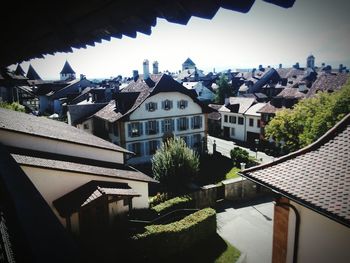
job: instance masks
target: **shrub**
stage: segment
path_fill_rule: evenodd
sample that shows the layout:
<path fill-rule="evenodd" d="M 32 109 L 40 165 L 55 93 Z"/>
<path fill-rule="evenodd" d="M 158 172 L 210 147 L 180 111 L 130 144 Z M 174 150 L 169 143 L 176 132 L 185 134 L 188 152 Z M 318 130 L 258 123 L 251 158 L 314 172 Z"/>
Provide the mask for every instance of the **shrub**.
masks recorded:
<path fill-rule="evenodd" d="M 177 209 L 184 208 L 189 208 L 192 204 L 192 198 L 188 196 L 185 196 L 181 197 L 177 197 L 170 199 L 151 208 L 151 210 L 152 210 L 159 214 L 164 214 Z"/>
<path fill-rule="evenodd" d="M 184 187 L 187 183 L 191 182 L 194 177 L 197 173 L 199 169 L 199 158 L 197 154 L 192 150 L 188 148 L 185 142 L 182 138 L 170 138 L 157 150 L 152 159 L 152 169 L 154 177 L 158 180 L 166 187 L 168 191 L 174 193 L 179 193 L 184 191 Z"/>
<path fill-rule="evenodd" d="M 8 103 L 4 102 L 0 102 L 0 108 L 3 108 L 12 110 L 21 112 L 25 112 L 25 107 L 17 102 Z"/>
<path fill-rule="evenodd" d="M 169 199 L 168 194 L 166 193 L 156 193 L 158 194 L 154 196 L 149 198 L 149 203 L 150 207 L 156 206 L 157 205 L 163 202 L 164 202 Z"/>
<path fill-rule="evenodd" d="M 190 215 L 177 222 L 165 225 L 155 225 L 147 226 L 145 232 L 141 234 L 138 234 L 132 237 L 134 244 L 140 255 L 144 256 L 147 259 L 159 259 L 179 253 L 189 248 L 200 241 L 204 240 L 216 234 L 216 230 L 217 226 L 216 221 L 216 212 L 211 208 L 205 208 Z"/>

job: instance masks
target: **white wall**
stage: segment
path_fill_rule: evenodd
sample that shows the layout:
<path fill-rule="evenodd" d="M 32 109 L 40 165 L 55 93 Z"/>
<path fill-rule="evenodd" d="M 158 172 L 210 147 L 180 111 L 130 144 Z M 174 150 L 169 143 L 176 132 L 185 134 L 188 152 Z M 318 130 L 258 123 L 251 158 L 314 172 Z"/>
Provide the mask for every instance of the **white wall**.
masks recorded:
<path fill-rule="evenodd" d="M 291 203 L 296 207 L 300 214 L 301 219 L 299 239 L 298 259 L 297 260 L 298 263 L 309 263 L 313 262 L 322 263 L 336 262 L 337 263 L 348 263 L 350 259 L 350 251 L 349 247 L 350 243 L 350 228 L 342 225 L 334 221 L 311 210 L 292 202 Z M 293 210 L 290 210 L 289 217 L 288 246 L 287 263 L 292 263 L 294 236 L 295 218 Z"/>
<path fill-rule="evenodd" d="M 38 190 L 64 226 L 65 226 L 65 219 L 59 216 L 57 211 L 52 204 L 53 201 L 92 180 L 127 183 L 131 188 L 141 195 L 140 197 L 133 197 L 133 207 L 138 208 L 148 208 L 148 185 L 146 182 L 134 181 L 116 178 L 98 176 L 57 170 L 21 165 L 22 169 Z"/>
<path fill-rule="evenodd" d="M 230 131 L 230 138 L 242 141 L 245 141 L 246 139 L 246 129 L 245 124 L 246 126 L 246 120 L 242 114 L 227 112 L 220 112 L 221 116 L 221 129 L 224 129 L 224 127 L 234 128 L 235 130 L 235 134 L 233 137 L 231 134 L 231 128 Z M 230 120 L 229 116 L 236 116 L 236 123 L 231 123 L 229 122 Z M 243 125 L 239 125 L 238 123 L 238 119 L 239 117 L 243 117 L 244 121 Z M 227 122 L 223 122 L 225 121 L 225 115 L 227 115 Z"/>
<path fill-rule="evenodd" d="M 257 127 L 257 121 L 260 120 L 260 117 L 255 116 L 245 115 L 246 119 L 246 124 L 245 122 L 246 127 L 246 131 L 248 132 L 252 132 L 255 133 L 260 134 L 260 127 Z M 249 126 L 249 120 L 251 117 L 254 121 L 253 126 Z"/>
<path fill-rule="evenodd" d="M 92 146 L 88 146 L 77 144 L 51 139 L 20 133 L 13 132 L 0 129 L 0 142 L 5 145 L 34 150 L 72 156 L 92 159 L 111 162 L 118 163 L 123 163 L 123 153 L 110 150 L 106 149 L 96 148 Z"/>
<path fill-rule="evenodd" d="M 78 125 L 76 127 L 79 129 L 83 130 L 88 133 L 91 134 L 93 134 L 93 123 L 92 119 L 89 119 L 80 124 L 76 124 Z M 87 129 L 83 127 L 85 126 L 83 125 L 87 125 Z"/>

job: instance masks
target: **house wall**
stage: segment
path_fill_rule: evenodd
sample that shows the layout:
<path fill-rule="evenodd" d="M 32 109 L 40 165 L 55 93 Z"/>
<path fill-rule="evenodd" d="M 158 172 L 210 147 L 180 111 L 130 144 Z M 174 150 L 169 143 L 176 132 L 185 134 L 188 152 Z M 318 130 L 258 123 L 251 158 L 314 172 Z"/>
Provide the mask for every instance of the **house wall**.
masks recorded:
<path fill-rule="evenodd" d="M 221 129 L 225 129 L 223 128 L 226 127 L 230 128 L 230 130 L 229 137 L 236 140 L 245 141 L 246 139 L 246 120 L 243 114 L 234 113 L 228 112 L 220 112 L 221 116 Z M 229 120 L 229 116 L 236 116 L 236 123 L 230 123 Z M 238 118 L 241 117 L 244 119 L 243 125 L 238 124 Z M 235 132 L 234 131 L 234 135 L 232 135 L 231 128 L 234 128 Z M 227 115 L 227 122 L 225 122 L 225 115 Z"/>
<path fill-rule="evenodd" d="M 255 133 L 260 134 L 260 127 L 257 126 L 257 123 L 259 119 L 260 121 L 260 117 L 256 116 L 247 115 L 245 116 L 246 120 L 246 124 L 245 122 L 246 127 L 246 131 L 248 132 L 252 132 Z M 249 126 L 249 120 L 250 118 L 254 120 L 253 122 L 253 126 Z"/>
<path fill-rule="evenodd" d="M 92 175 L 65 171 L 21 165 L 22 169 L 32 182 L 41 194 L 63 225 L 66 226 L 66 222 L 64 218 L 60 217 L 57 211 L 52 204 L 53 201 L 92 180 L 127 183 L 131 188 L 141 195 L 140 197 L 133 197 L 133 207 L 138 208 L 148 208 L 148 183 L 144 182 L 115 178 Z M 77 227 L 74 224 L 80 220 L 72 220 L 72 229 Z"/>
<path fill-rule="evenodd" d="M 334 262 L 341 263 L 349 262 L 350 256 L 350 251 L 349 247 L 350 241 L 350 228 L 342 225 L 303 206 L 297 204 L 293 202 L 290 203 L 296 207 L 300 214 L 301 220 L 300 226 L 299 243 L 298 256 L 297 263 L 307 263 L 311 262 L 324 263 Z M 295 218 L 294 213 L 290 210 L 289 217 L 288 248 L 287 259 L 286 263 L 292 263 L 294 236 Z"/>
<path fill-rule="evenodd" d="M 128 160 L 128 164 L 135 164 L 149 162 L 152 156 L 147 150 L 147 145 L 150 140 L 158 141 L 158 146 L 160 146 L 163 140 L 164 133 L 162 131 L 162 121 L 165 119 L 173 119 L 175 128 L 173 134 L 176 136 L 186 137 L 189 148 L 194 146 L 193 135 L 197 134 L 201 135 L 201 139 L 206 136 L 206 114 L 202 114 L 202 108 L 192 100 L 192 98 L 184 94 L 177 92 L 168 92 L 166 93 L 160 93 L 146 99 L 139 108 L 134 111 L 130 116 L 130 121 L 122 123 L 121 134 L 120 139 L 121 145 L 126 146 L 124 147 L 132 152 L 132 143 L 141 143 L 141 155 Z M 130 137 L 128 131 L 128 125 L 133 122 L 141 122 L 143 126 L 143 134 L 140 136 Z M 159 132 L 156 134 L 150 135 L 146 134 L 146 123 L 151 120 L 155 120 L 158 122 Z M 189 121 L 187 130 L 182 131 L 177 128 L 177 119 L 182 117 L 187 117 Z M 191 124 L 191 118 L 194 116 L 200 116 L 202 119 L 202 124 L 200 128 L 192 129 Z M 162 102 L 167 99 L 167 100 L 171 100 L 173 104 L 171 110 L 166 110 L 162 109 Z M 150 102 L 157 103 L 157 109 L 151 112 L 146 110 L 146 104 Z M 186 108 L 180 109 L 176 103 L 181 100 L 186 100 L 188 103 Z M 122 142 L 125 137 L 125 144 Z"/>
<path fill-rule="evenodd" d="M 89 119 L 85 121 L 80 124 L 77 124 L 76 128 L 83 130 L 88 133 L 91 134 L 93 134 L 93 123 L 92 119 Z"/>
<path fill-rule="evenodd" d="M 91 146 L 87 146 L 78 144 L 40 137 L 21 133 L 17 133 L 12 131 L 8 131 L 0 129 L 0 142 L 6 145 L 11 146 L 27 149 L 60 154 L 104 161 L 112 162 L 117 163 L 123 163 L 124 161 L 122 152 L 118 152 L 106 149 L 96 148 Z"/>

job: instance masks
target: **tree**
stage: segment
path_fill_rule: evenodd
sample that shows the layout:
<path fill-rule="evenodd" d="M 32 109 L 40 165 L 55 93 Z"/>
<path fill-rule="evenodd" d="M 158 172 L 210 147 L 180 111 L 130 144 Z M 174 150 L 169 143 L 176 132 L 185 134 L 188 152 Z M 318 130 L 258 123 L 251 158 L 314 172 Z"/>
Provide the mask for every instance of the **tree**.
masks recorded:
<path fill-rule="evenodd" d="M 216 83 L 218 86 L 215 97 L 215 102 L 219 104 L 223 104 L 225 103 L 225 99 L 234 95 L 233 91 L 230 85 L 226 76 L 225 75 L 221 75 L 219 79 Z"/>
<path fill-rule="evenodd" d="M 170 138 L 164 142 L 161 147 L 157 150 L 152 159 L 152 169 L 154 178 L 158 180 L 166 187 L 168 191 L 175 193 L 180 193 L 183 189 L 186 184 L 192 181 L 192 180 L 196 175 L 199 169 L 199 157 L 194 151 L 187 147 L 185 141 L 181 138 Z"/>
<path fill-rule="evenodd" d="M 258 164 L 257 163 L 254 157 L 249 156 L 249 152 L 239 147 L 235 147 L 230 151 L 230 155 L 234 165 L 239 168 L 241 163 L 245 163 L 247 166 L 248 167 L 254 165 Z"/>
<path fill-rule="evenodd" d="M 284 149 L 288 152 L 294 151 L 306 146 L 315 141 L 324 134 L 345 116 L 350 113 L 350 81 L 340 90 L 333 93 L 318 93 L 315 97 L 302 100 L 295 105 L 294 109 L 286 109 L 277 112 L 275 118 L 271 120 L 269 124 L 265 128 L 266 139 L 272 137 L 276 142 L 283 140 L 285 143 Z"/>

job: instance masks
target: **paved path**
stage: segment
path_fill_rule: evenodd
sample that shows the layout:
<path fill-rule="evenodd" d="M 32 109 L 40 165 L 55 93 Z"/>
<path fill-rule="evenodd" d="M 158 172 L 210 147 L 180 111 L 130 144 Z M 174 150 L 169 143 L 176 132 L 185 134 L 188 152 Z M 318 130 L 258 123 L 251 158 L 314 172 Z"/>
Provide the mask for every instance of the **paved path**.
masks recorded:
<path fill-rule="evenodd" d="M 240 208 L 231 206 L 226 201 L 223 208 L 219 209 L 217 214 L 218 230 L 219 235 L 241 251 L 246 254 L 246 263 L 271 263 L 272 251 L 273 212 L 273 203 L 270 201 L 267 202 L 243 207 Z"/>
<path fill-rule="evenodd" d="M 211 153 L 213 152 L 213 143 L 215 139 L 216 146 L 216 150 L 222 154 L 223 155 L 230 158 L 230 151 L 235 147 L 239 147 L 248 151 L 250 156 L 256 157 L 256 155 L 258 160 L 262 159 L 262 163 L 266 163 L 270 162 L 274 160 L 274 157 L 267 155 L 263 152 L 259 152 L 252 151 L 248 148 L 242 147 L 237 145 L 232 141 L 222 139 L 214 137 L 208 135 L 208 142 L 207 146 L 208 148 L 208 152 Z"/>

